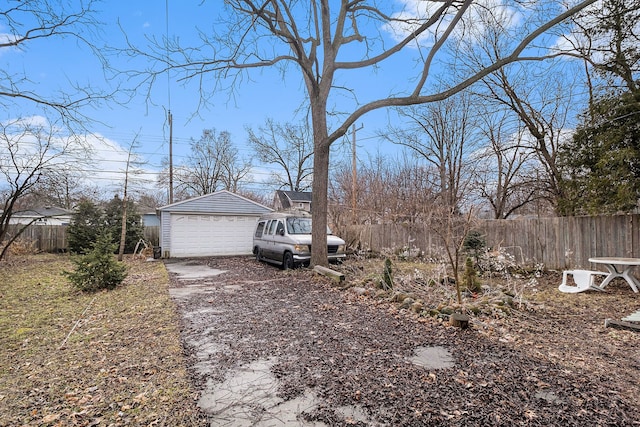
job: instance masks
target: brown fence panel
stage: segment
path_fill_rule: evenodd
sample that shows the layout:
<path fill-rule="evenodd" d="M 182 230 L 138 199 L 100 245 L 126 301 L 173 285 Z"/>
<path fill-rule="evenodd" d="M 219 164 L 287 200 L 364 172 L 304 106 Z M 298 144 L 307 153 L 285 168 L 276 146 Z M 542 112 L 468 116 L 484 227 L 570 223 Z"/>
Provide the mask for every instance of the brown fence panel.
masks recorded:
<path fill-rule="evenodd" d="M 22 232 L 17 241 L 31 246 L 36 250 L 42 252 L 59 252 L 66 251 L 68 246 L 66 228 L 66 226 L 52 225 L 31 225 Z M 8 235 L 11 236 L 18 232 L 23 225 L 10 225 L 8 231 Z"/>
<path fill-rule="evenodd" d="M 144 229 L 144 239 L 153 246 L 159 246 L 159 240 L 160 226 L 145 226 Z"/>
<path fill-rule="evenodd" d="M 517 262 L 525 265 L 542 264 L 548 269 L 590 268 L 589 258 L 596 256 L 640 257 L 640 215 L 619 215 L 613 216 L 540 218 L 509 220 L 479 220 L 475 229 L 484 234 L 488 247 L 502 248 L 513 255 Z M 418 248 L 429 257 L 442 255 L 442 245 L 439 237 L 423 224 L 377 224 L 373 225 L 355 225 L 346 227 L 341 233 L 350 247 L 379 252 L 386 250 L 399 253 L 406 248 Z M 31 244 L 39 251 L 48 252 L 67 251 L 67 226 L 34 225 L 27 228 L 20 237 L 21 241 Z M 159 246 L 159 226 L 145 227 L 144 238 L 154 246 Z M 14 233 L 20 225 L 10 226 L 10 234 Z"/>
<path fill-rule="evenodd" d="M 31 225 L 24 230 L 18 239 L 18 241 L 31 246 L 36 250 L 40 252 L 64 252 L 68 250 L 67 226 L 57 225 Z M 150 226 L 144 228 L 144 239 L 149 242 L 154 246 L 158 246 L 159 242 L 159 226 Z M 22 225 L 11 225 L 9 228 L 9 235 L 11 236 L 19 230 Z"/>
<path fill-rule="evenodd" d="M 589 257 L 601 256 L 640 257 L 640 215 L 617 215 L 612 216 L 533 218 L 510 220 L 479 220 L 475 228 L 484 235 L 488 246 L 495 249 L 499 247 L 513 255 L 517 262 L 525 265 L 542 264 L 548 269 L 590 268 Z M 440 240 L 426 225 L 414 224 L 386 224 L 382 225 L 359 225 L 349 226 L 344 230 L 345 238 L 353 247 L 379 252 L 385 249 L 397 252 L 404 247 L 419 248 L 428 256 L 442 252 Z"/>

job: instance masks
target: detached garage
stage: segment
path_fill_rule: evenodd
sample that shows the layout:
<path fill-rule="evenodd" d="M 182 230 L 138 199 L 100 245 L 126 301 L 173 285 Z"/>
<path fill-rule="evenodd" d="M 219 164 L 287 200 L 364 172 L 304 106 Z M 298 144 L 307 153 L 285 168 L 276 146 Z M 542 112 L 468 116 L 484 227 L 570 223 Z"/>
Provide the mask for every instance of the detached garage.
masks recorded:
<path fill-rule="evenodd" d="M 238 195 L 225 190 L 176 203 L 159 208 L 158 212 L 160 219 L 160 247 L 164 258 L 216 256 L 231 255 L 250 255 L 252 251 L 253 235 L 258 219 L 262 214 L 270 212 L 272 209 Z"/>

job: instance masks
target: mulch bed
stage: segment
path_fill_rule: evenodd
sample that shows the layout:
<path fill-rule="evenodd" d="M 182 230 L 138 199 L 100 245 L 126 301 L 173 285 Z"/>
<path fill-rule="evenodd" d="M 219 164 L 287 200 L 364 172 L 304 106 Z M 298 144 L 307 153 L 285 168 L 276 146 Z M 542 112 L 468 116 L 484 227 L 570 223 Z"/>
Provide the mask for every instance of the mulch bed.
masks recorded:
<path fill-rule="evenodd" d="M 351 288 L 338 289 L 334 283 L 306 269 L 286 271 L 246 258 L 215 258 L 195 261 L 228 271 L 211 284 L 211 288 L 241 289 L 227 292 L 212 292 L 210 298 L 195 297 L 177 302 L 179 311 L 189 314 L 182 327 L 182 336 L 207 336 L 226 350 L 210 354 L 211 372 L 206 376 L 191 370 L 197 388 L 202 388 L 207 380 L 223 381 L 228 372 L 242 365 L 260 359 L 277 358 L 272 370 L 281 382 L 280 397 L 290 400 L 311 389 L 323 403 L 305 414 L 307 421 L 320 421 L 330 425 L 366 425 L 361 421 L 343 418 L 334 408 L 345 405 L 355 405 L 363 409 L 375 425 L 395 426 L 460 425 L 572 425 L 580 426 L 640 425 L 640 403 L 637 390 L 640 383 L 640 333 L 603 327 L 605 318 L 620 318 L 640 308 L 640 295 L 634 294 L 624 282 L 611 284 L 606 293 L 561 294 L 556 290 L 560 280 L 559 273 L 547 273 L 534 281 L 523 277 L 521 302 L 506 314 L 482 314 L 472 317 L 470 329 L 452 328 L 443 318 L 421 315 L 373 292 L 353 292 Z M 454 356 L 455 367 L 443 369 L 424 369 L 408 361 L 419 346 L 443 346 Z M 197 349 L 186 346 L 187 355 L 195 364 Z M 349 265 L 341 267 L 351 272 L 359 270 Z M 362 284 L 361 278 L 350 278 L 346 279 Z M 173 278 L 173 286 L 185 286 Z"/>

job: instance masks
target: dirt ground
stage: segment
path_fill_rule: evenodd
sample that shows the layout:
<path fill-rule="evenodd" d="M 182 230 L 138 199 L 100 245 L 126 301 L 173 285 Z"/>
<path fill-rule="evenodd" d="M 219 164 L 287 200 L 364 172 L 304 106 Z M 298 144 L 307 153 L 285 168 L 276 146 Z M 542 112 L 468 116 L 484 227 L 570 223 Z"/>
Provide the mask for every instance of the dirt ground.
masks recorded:
<path fill-rule="evenodd" d="M 451 285 L 425 286 L 424 274 L 417 265 L 398 270 L 396 290 L 404 291 L 424 308 L 418 310 L 396 301 L 397 292 L 384 294 L 375 288 L 377 272 L 382 272 L 382 260 L 368 261 L 368 265 L 348 262 L 338 267 L 347 277 L 341 286 L 307 269 L 284 271 L 248 258 L 217 258 L 189 260 L 219 270 L 220 274 L 203 282 L 198 292 L 188 293 L 188 286 L 171 274 L 172 292 L 182 318 L 182 336 L 196 388 L 203 390 L 226 382 L 237 369 L 261 362 L 275 379 L 274 392 L 278 402 L 307 402 L 299 405 L 299 425 L 423 426 L 432 425 L 552 425 L 599 426 L 640 425 L 640 333 L 604 327 L 605 318 L 620 319 L 640 309 L 640 295 L 634 293 L 625 282 L 613 282 L 606 291 L 566 295 L 557 291 L 560 273 L 545 273 L 539 278 L 482 279 L 487 285 L 483 292 L 493 294 L 498 287 L 510 296 L 507 306 L 481 294 L 465 294 L 465 304 L 458 306 L 451 299 Z M 465 311 L 482 298 L 494 301 L 472 316 L 469 329 L 451 327 L 442 313 L 444 305 Z M 426 349 L 440 349 L 450 357 L 440 366 L 415 364 L 415 356 Z M 242 410 L 254 412 L 255 425 L 284 425 L 265 418 L 265 407 L 257 403 Z M 209 409 L 210 425 L 236 425 L 231 418 L 224 422 L 218 417 L 226 408 Z"/>

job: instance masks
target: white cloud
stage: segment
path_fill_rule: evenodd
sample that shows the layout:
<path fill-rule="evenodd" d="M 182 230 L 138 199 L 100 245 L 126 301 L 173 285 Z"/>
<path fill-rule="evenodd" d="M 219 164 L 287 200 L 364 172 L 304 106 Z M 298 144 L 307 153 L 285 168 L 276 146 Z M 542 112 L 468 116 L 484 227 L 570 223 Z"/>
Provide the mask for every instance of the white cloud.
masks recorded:
<path fill-rule="evenodd" d="M 497 24 L 505 28 L 511 28 L 517 26 L 523 19 L 523 10 L 509 5 L 504 0 L 479 0 L 471 5 L 462 20 L 457 24 L 452 36 L 459 39 L 471 37 L 475 39 L 482 38 L 489 26 Z M 401 40 L 415 30 L 426 20 L 434 14 L 442 4 L 434 1 L 410 0 L 396 0 L 401 6 L 401 12 L 394 13 L 393 17 L 403 22 L 390 22 L 382 28 L 397 41 Z M 444 32 L 452 21 L 457 10 L 452 8 L 441 18 L 439 23 L 434 25 L 416 40 L 419 47 L 429 47 L 433 45 L 436 38 Z"/>
<path fill-rule="evenodd" d="M 5 46 L 0 48 L 0 56 L 6 53 L 15 51 L 19 51 L 19 47 L 10 45 L 12 43 L 18 40 L 18 36 L 12 34 L 0 32 L 0 46 L 7 44 L 10 46 Z M 0 25 L 0 31 L 2 29 Z"/>
<path fill-rule="evenodd" d="M 78 185 L 94 185 L 106 191 L 121 191 L 124 185 L 129 154 L 127 148 L 123 148 L 117 141 L 111 140 L 99 134 L 83 134 L 69 135 L 63 130 L 55 127 L 44 116 L 31 116 L 1 122 L 1 126 L 5 128 L 6 134 L 13 145 L 12 151 L 20 169 L 27 169 L 44 159 L 48 167 L 56 167 L 62 170 L 73 169 L 79 173 Z M 139 162 L 134 150 L 129 168 L 129 188 L 133 190 L 153 187 L 157 177 L 157 171 L 149 169 Z M 4 154 L 8 155 L 6 142 L 0 142 L 0 161 Z M 10 166 L 9 175 L 13 173 Z M 5 163 L 6 168 L 11 163 Z"/>
<path fill-rule="evenodd" d="M 20 128 L 24 128 L 29 127 L 36 128 L 40 127 L 42 128 L 46 128 L 50 126 L 48 119 L 42 116 L 29 116 L 27 117 L 23 117 L 16 119 L 11 119 L 3 121 L 2 124 L 3 127 Z"/>
<path fill-rule="evenodd" d="M 129 160 L 128 148 L 124 148 L 117 142 L 98 134 L 88 134 L 83 137 L 83 141 L 90 150 L 91 154 L 90 162 L 93 166 L 95 172 L 91 173 L 87 177 L 92 183 L 101 187 L 123 188 L 126 176 L 127 164 Z M 129 164 L 129 183 L 132 187 L 151 187 L 156 180 L 157 172 L 146 168 L 141 162 L 142 160 L 136 154 L 134 148 Z"/>

